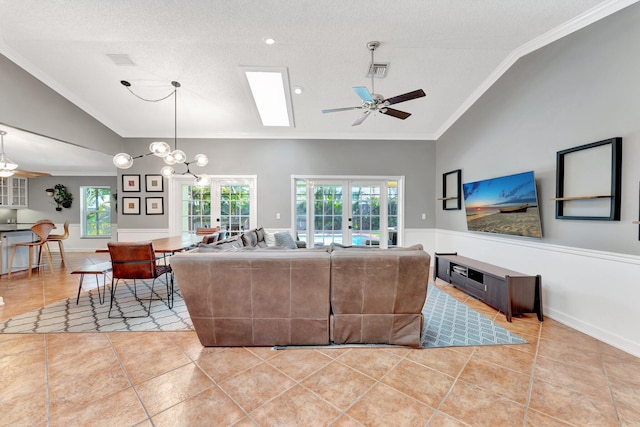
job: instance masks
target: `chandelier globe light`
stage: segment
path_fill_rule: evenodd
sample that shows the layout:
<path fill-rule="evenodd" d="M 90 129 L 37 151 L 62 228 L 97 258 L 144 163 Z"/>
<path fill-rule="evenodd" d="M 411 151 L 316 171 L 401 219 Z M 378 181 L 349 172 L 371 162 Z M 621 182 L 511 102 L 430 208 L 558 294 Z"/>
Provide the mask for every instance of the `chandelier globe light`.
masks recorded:
<path fill-rule="evenodd" d="M 14 170 L 18 168 L 18 164 L 15 163 L 8 159 L 5 153 L 4 148 L 4 136 L 8 133 L 4 131 L 0 131 L 0 163 L 0 177 L 9 177 L 14 175 Z"/>
<path fill-rule="evenodd" d="M 127 169 L 132 167 L 135 159 L 152 155 L 162 158 L 164 162 L 167 166 L 161 167 L 161 173 L 163 177 L 169 178 L 176 174 L 176 172 L 172 165 L 184 164 L 187 170 L 180 175 L 191 174 L 195 179 L 195 185 L 202 186 L 210 184 L 210 178 L 206 175 L 197 175 L 190 170 L 190 165 L 195 164 L 200 167 L 208 165 L 208 157 L 204 154 L 197 154 L 192 162 L 188 162 L 186 153 L 182 150 L 178 149 L 177 130 L 177 89 L 182 86 L 178 81 L 172 81 L 171 84 L 175 89 L 169 94 L 159 99 L 145 99 L 135 93 L 131 90 L 131 85 L 128 81 L 122 80 L 121 84 L 127 88 L 133 95 L 142 100 L 148 102 L 158 102 L 173 96 L 174 98 L 174 146 L 172 150 L 170 145 L 166 142 L 162 141 L 155 141 L 150 144 L 148 153 L 134 157 L 126 153 L 119 153 L 114 156 L 113 161 L 114 165 L 120 169 Z M 4 149 L 2 154 L 4 157 Z"/>

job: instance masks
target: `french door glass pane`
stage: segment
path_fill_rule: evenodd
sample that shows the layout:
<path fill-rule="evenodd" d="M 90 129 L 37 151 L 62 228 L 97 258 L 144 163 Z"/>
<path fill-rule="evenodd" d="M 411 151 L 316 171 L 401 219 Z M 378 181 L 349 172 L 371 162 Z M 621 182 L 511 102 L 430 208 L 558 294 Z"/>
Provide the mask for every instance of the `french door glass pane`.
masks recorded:
<path fill-rule="evenodd" d="M 307 242 L 307 182 L 302 180 L 297 180 L 295 184 L 296 191 L 295 198 L 295 230 L 298 236 L 298 240 Z"/>
<path fill-rule="evenodd" d="M 353 183 L 351 187 L 352 217 L 351 245 L 379 246 L 380 242 L 380 195 L 381 185 L 357 184 Z"/>
<path fill-rule="evenodd" d="M 343 219 L 342 215 L 343 209 L 343 185 L 320 185 L 314 185 L 314 245 L 327 245 L 331 243 L 343 243 Z"/>
<path fill-rule="evenodd" d="M 191 185 L 182 185 L 181 198 L 182 226 L 183 231 L 193 232 L 200 227 L 211 227 L 211 187 L 199 187 Z"/>
<path fill-rule="evenodd" d="M 398 222 L 398 205 L 399 201 L 398 188 L 398 181 L 389 181 L 387 184 L 387 206 L 388 204 L 387 218 L 389 233 L 389 247 L 397 246 Z"/>
<path fill-rule="evenodd" d="M 230 235 L 238 234 L 243 230 L 250 228 L 250 186 L 240 184 L 236 185 L 220 185 L 220 225 L 221 229 L 229 231 Z"/>

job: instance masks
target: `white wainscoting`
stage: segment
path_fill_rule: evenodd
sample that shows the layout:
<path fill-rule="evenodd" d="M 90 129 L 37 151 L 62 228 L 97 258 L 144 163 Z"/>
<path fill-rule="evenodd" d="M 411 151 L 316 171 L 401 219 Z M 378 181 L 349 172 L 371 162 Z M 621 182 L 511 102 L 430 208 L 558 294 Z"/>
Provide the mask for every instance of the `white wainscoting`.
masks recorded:
<path fill-rule="evenodd" d="M 123 242 L 145 241 L 154 239 L 161 238 L 169 237 L 169 229 L 119 229 L 117 235 L 117 241 Z"/>
<path fill-rule="evenodd" d="M 114 240 L 118 232 L 117 224 L 112 224 L 111 229 L 111 233 L 112 237 L 98 238 L 80 238 L 80 224 L 69 224 L 69 237 L 63 241 L 65 252 L 92 252 L 98 249 L 106 249 L 108 241 Z M 58 223 L 53 231 L 52 234 L 64 234 L 64 223 Z M 52 252 L 56 252 L 60 249 L 57 243 L 48 243 L 49 247 Z"/>
<path fill-rule="evenodd" d="M 640 358 L 640 269 L 640 257 L 627 254 L 622 254 L 545 244 L 533 239 L 522 239 L 437 229 L 433 231 L 436 237 L 435 250 L 426 250 L 433 256 L 433 252 L 452 252 L 527 274 L 540 274 L 542 278 L 543 307 L 544 315 Z M 417 233 L 412 230 L 411 237 L 422 238 L 430 237 L 429 232 Z M 430 238 L 422 242 L 426 247 L 432 247 Z"/>

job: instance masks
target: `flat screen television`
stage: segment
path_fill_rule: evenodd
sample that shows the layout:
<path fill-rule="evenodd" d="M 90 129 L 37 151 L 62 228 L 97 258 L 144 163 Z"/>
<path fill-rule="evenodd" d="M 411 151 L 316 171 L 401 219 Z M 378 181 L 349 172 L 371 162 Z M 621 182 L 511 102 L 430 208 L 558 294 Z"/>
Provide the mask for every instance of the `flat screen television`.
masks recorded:
<path fill-rule="evenodd" d="M 537 238 L 541 238 L 542 234 L 539 208 L 534 173 L 532 171 L 522 173 L 473 182 L 463 184 L 464 201 L 468 230 L 473 231 L 512 235 Z"/>

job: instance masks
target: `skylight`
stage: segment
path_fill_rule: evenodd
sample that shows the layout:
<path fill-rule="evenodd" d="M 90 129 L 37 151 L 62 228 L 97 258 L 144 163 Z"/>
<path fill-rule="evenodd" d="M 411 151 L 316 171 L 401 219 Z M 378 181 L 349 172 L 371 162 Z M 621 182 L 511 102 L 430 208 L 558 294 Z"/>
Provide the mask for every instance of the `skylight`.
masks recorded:
<path fill-rule="evenodd" d="M 250 88 L 258 114 L 262 122 L 263 126 L 278 126 L 287 127 L 294 126 L 293 119 L 288 81 L 288 76 L 286 68 L 272 69 L 265 69 L 244 67 L 244 72 Z"/>

